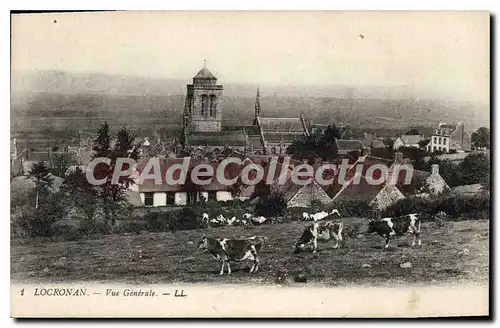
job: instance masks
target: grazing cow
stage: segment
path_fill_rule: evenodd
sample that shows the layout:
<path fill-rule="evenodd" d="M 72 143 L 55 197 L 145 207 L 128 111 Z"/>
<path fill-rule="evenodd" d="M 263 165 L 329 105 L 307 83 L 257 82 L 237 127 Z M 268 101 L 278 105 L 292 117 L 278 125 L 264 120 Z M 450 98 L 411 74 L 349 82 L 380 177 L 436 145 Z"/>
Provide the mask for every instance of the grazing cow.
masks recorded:
<path fill-rule="evenodd" d="M 255 236 L 248 238 L 237 239 L 219 238 L 211 238 L 203 235 L 197 247 L 198 250 L 206 250 L 217 260 L 221 263 L 221 269 L 219 274 L 223 276 L 224 270 L 224 265 L 227 265 L 228 274 L 231 274 L 230 261 L 239 262 L 247 260 L 253 261 L 253 264 L 250 270 L 250 273 L 256 273 L 260 267 L 259 253 L 262 247 L 264 242 L 268 238 L 259 236 Z"/>
<path fill-rule="evenodd" d="M 248 220 L 252 218 L 253 216 L 252 214 L 246 213 L 244 214 L 243 215 L 243 219 Z"/>
<path fill-rule="evenodd" d="M 310 214 L 306 213 L 308 212 L 303 212 L 302 217 L 303 215 L 303 220 L 309 220 L 310 218 Z"/>
<path fill-rule="evenodd" d="M 236 217 L 232 217 L 232 218 L 227 220 L 227 224 L 228 226 L 232 226 L 236 221 Z"/>
<path fill-rule="evenodd" d="M 330 212 L 330 213 L 323 211 L 316 213 L 312 215 L 310 215 L 310 219 L 311 217 L 314 221 L 318 221 L 323 219 L 327 217 L 336 213 L 340 216 L 339 211 L 335 209 Z"/>
<path fill-rule="evenodd" d="M 343 222 L 341 221 L 328 221 L 319 223 L 316 222 L 310 225 L 305 228 L 303 233 L 299 240 L 295 246 L 295 253 L 297 253 L 304 249 L 307 246 L 311 244 L 313 245 L 313 253 L 315 253 L 317 249 L 317 245 L 318 241 L 326 242 L 332 239 L 336 239 L 336 243 L 332 248 L 339 248 L 339 243 L 344 239 L 342 238 Z"/>
<path fill-rule="evenodd" d="M 394 218 L 385 218 L 378 221 L 370 220 L 368 228 L 367 233 L 371 233 L 376 232 L 380 236 L 386 238 L 384 249 L 387 249 L 389 246 L 389 242 L 392 236 L 400 236 L 408 233 L 413 235 L 413 241 L 411 246 L 415 246 L 416 241 L 418 237 L 418 245 L 421 246 L 420 233 L 420 221 L 414 213 Z"/>
<path fill-rule="evenodd" d="M 202 220 L 207 223 L 208 223 L 209 219 L 209 215 L 207 213 L 203 213 L 202 216 Z"/>

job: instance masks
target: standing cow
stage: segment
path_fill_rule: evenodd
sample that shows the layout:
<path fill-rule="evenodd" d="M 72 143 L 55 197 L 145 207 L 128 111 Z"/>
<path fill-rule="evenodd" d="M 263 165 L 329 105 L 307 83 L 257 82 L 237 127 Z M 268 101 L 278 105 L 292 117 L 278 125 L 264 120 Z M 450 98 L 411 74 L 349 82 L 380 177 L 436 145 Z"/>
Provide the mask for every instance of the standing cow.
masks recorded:
<path fill-rule="evenodd" d="M 295 253 L 299 252 L 309 245 L 313 245 L 313 253 L 316 253 L 317 249 L 317 245 L 318 241 L 326 242 L 332 239 L 336 239 L 336 243 L 332 248 L 339 248 L 339 243 L 343 240 L 342 236 L 343 222 L 341 221 L 328 221 L 326 222 L 317 222 L 308 226 L 304 229 L 303 233 L 299 240 L 295 246 Z"/>
<path fill-rule="evenodd" d="M 413 239 L 412 246 L 415 246 L 416 241 L 418 238 L 418 245 L 421 246 L 420 231 L 420 221 L 417 216 L 417 214 L 410 214 L 399 217 L 393 218 L 385 218 L 378 221 L 370 220 L 368 228 L 367 233 L 371 233 L 376 232 L 380 236 L 386 238 L 384 249 L 386 249 L 389 247 L 389 243 L 392 236 L 401 236 L 408 233 L 413 235 Z"/>
<path fill-rule="evenodd" d="M 197 246 L 198 250 L 205 250 L 209 252 L 214 259 L 218 260 L 221 264 L 221 269 L 219 274 L 223 276 L 224 270 L 224 266 L 227 265 L 228 274 L 231 274 L 230 261 L 239 262 L 247 260 L 253 261 L 253 264 L 250 270 L 250 273 L 256 273 L 260 267 L 260 261 L 259 254 L 264 242 L 268 238 L 259 236 L 254 236 L 250 238 L 239 239 L 217 238 L 212 238 L 203 236 Z"/>

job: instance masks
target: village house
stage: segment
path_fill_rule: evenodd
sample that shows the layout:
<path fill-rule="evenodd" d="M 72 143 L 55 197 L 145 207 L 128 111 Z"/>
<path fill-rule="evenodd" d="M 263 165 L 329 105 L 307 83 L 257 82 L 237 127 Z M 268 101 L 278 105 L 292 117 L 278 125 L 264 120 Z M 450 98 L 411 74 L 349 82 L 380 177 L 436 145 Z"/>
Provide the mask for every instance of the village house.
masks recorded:
<path fill-rule="evenodd" d="M 440 151 L 447 153 L 451 150 L 456 150 L 467 151 L 471 149 L 471 134 L 465 130 L 463 122 L 458 122 L 457 125 L 451 125 L 444 123 L 440 123 L 438 127 L 431 136 L 431 138 L 426 148 L 429 153 L 433 152 Z"/>
<path fill-rule="evenodd" d="M 189 178 L 190 170 L 200 164 L 210 164 L 216 173 L 217 163 L 194 159 L 190 160 L 185 184 L 169 184 L 165 179 L 167 170 L 174 165 L 182 165 L 184 158 L 177 158 L 175 159 L 159 159 L 162 179 L 161 184 L 156 184 L 154 179 L 145 179 L 140 185 L 138 182 L 138 177 L 146 167 L 147 160 L 139 161 L 137 165 L 136 170 L 132 175 L 136 182 L 130 186 L 131 192 L 138 193 L 141 201 L 141 205 L 147 207 L 170 206 L 183 206 L 193 204 L 202 201 L 227 201 L 233 199 L 233 187 L 219 183 L 218 179 L 214 176 L 208 185 L 198 186 L 190 182 Z M 224 174 L 227 179 L 231 179 L 239 174 L 239 170 L 234 170 L 234 166 L 228 165 Z M 172 171 L 173 179 L 180 179 L 181 169 L 177 169 Z"/>
<path fill-rule="evenodd" d="M 425 181 L 425 185 L 427 190 L 429 190 L 430 194 L 433 195 L 441 194 L 442 193 L 450 190 L 450 188 L 446 182 L 441 176 L 439 173 L 439 165 L 434 163 L 431 167 L 432 171 L 431 170 L 431 174 Z"/>
<path fill-rule="evenodd" d="M 393 147 L 394 150 L 398 150 L 400 148 L 405 147 L 420 148 L 419 142 L 420 142 L 425 139 L 424 136 L 420 135 L 401 135 L 403 136 L 397 138 L 394 142 Z"/>
<path fill-rule="evenodd" d="M 363 134 L 363 138 L 361 141 L 363 144 L 365 148 L 375 149 L 384 148 L 386 147 L 382 138 L 377 137 L 375 133 L 365 133 Z"/>
<path fill-rule="evenodd" d="M 316 202 L 324 204 L 328 204 L 331 199 L 323 188 L 313 179 L 310 183 L 306 184 L 307 185 L 294 184 L 283 194 L 283 198 L 286 203 L 287 208 L 301 207 L 304 208 L 310 207 Z"/>
<path fill-rule="evenodd" d="M 361 173 L 357 173 L 353 178 L 349 180 L 331 200 L 332 205 L 339 202 L 351 200 L 358 200 L 367 202 L 371 207 L 377 210 L 383 210 L 394 203 L 401 199 L 404 199 L 405 197 L 395 184 L 385 183 L 377 185 L 370 184 L 367 178 Z M 359 183 L 355 182 L 359 179 Z"/>

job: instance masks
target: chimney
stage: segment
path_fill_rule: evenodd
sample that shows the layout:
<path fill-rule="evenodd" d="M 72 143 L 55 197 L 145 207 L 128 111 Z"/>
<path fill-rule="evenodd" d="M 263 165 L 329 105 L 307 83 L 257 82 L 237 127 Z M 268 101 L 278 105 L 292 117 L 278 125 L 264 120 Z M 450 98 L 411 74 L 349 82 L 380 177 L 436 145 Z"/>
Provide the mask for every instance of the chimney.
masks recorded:
<path fill-rule="evenodd" d="M 434 175 L 438 175 L 439 173 L 439 165 L 437 164 L 433 164 L 432 167 L 432 174 Z"/>
<path fill-rule="evenodd" d="M 403 153 L 401 152 L 395 152 L 394 157 L 394 163 L 397 164 L 402 164 L 403 160 Z"/>

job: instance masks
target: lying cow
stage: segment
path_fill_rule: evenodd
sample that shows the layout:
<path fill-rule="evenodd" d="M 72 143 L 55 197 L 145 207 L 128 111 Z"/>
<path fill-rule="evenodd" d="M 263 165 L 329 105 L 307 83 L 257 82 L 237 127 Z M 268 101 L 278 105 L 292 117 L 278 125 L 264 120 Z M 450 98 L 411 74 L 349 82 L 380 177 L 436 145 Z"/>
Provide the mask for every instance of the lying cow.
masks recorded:
<path fill-rule="evenodd" d="M 313 248 L 313 253 L 316 253 L 318 241 L 326 242 L 332 239 L 336 239 L 336 243 L 332 248 L 339 248 L 339 243 L 343 240 L 342 236 L 343 222 L 341 221 L 328 221 L 326 222 L 317 222 L 306 227 L 302 235 L 298 241 L 295 246 L 295 253 L 298 253 L 306 247 L 312 244 Z"/>
<path fill-rule="evenodd" d="M 203 236 L 202 237 L 197 247 L 198 250 L 206 250 L 217 260 L 221 263 L 221 269 L 219 274 L 223 276 L 224 270 L 224 265 L 227 265 L 228 274 L 231 274 L 230 261 L 240 262 L 247 260 L 253 261 L 253 264 L 250 270 L 250 273 L 256 273 L 260 267 L 259 253 L 264 242 L 267 238 L 258 236 L 254 236 L 250 238 L 237 239 L 219 238 L 214 238 Z"/>
<path fill-rule="evenodd" d="M 386 238 L 384 249 L 387 249 L 389 246 L 389 242 L 392 236 L 400 236 L 408 233 L 413 235 L 413 241 L 411 246 L 415 246 L 416 241 L 418 238 L 418 245 L 421 246 L 420 233 L 420 221 L 415 214 L 409 214 L 404 216 L 393 218 L 385 218 L 378 221 L 370 220 L 368 228 L 367 233 L 371 233 L 376 232 L 380 236 Z"/>

